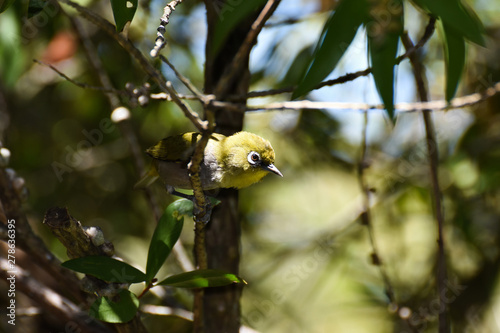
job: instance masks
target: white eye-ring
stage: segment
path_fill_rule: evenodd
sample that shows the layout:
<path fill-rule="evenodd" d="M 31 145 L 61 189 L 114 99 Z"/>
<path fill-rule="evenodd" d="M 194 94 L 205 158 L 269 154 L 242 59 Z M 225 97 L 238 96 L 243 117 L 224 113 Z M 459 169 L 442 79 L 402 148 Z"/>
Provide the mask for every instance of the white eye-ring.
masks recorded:
<path fill-rule="evenodd" d="M 260 159 L 260 155 L 257 152 L 253 151 L 249 153 L 247 158 L 248 162 L 252 165 L 255 165 L 259 163 L 261 158 Z"/>

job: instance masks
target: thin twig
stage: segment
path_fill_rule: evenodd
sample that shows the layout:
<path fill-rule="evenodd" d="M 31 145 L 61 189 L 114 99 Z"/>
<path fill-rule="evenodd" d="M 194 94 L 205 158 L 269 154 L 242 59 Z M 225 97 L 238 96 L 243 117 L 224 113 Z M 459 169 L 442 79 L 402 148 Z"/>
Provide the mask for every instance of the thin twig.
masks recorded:
<path fill-rule="evenodd" d="M 439 324 L 439 333 L 447 333 L 451 332 L 448 316 L 448 304 L 443 299 L 447 289 L 446 284 L 447 276 L 446 259 L 444 245 L 444 236 L 443 232 L 444 222 L 444 215 L 442 203 L 442 194 L 440 188 L 438 174 L 439 155 L 438 148 L 438 144 L 431 116 L 431 110 L 423 110 L 422 114 L 425 126 L 427 151 L 429 160 L 430 172 L 433 191 L 433 200 L 434 212 L 437 224 L 438 238 L 437 277 L 437 290 L 440 309 L 438 316 Z M 424 69 L 415 54 L 411 54 L 410 58 L 418 91 L 419 97 L 424 102 L 428 100 L 428 94 L 424 79 Z M 413 44 L 407 33 L 403 33 L 402 38 L 403 44 L 407 50 L 412 48 Z"/>
<path fill-rule="evenodd" d="M 286 25 L 290 25 L 299 23 L 304 21 L 306 19 L 302 18 L 287 18 L 289 19 L 284 19 L 279 21 L 273 22 L 269 22 L 265 24 L 264 28 L 269 28 L 280 27 Z"/>
<path fill-rule="evenodd" d="M 196 264 L 197 269 L 208 269 L 208 264 L 206 246 L 206 233 L 205 226 L 210 221 L 212 209 L 205 195 L 202 185 L 200 173 L 201 171 L 201 164 L 204 158 L 204 154 L 206 146 L 214 129 L 214 112 L 205 104 L 204 106 L 207 117 L 207 122 L 209 127 L 207 131 L 203 131 L 201 137 L 196 146 L 188 166 L 191 184 L 193 189 L 194 200 L 194 215 L 195 227 L 194 248 Z M 193 333 L 200 333 L 204 332 L 204 310 L 203 301 L 205 292 L 203 288 L 199 288 L 194 291 L 193 312 Z"/>
<path fill-rule="evenodd" d="M 244 59 L 248 58 L 253 45 L 257 42 L 257 38 L 268 19 L 273 14 L 280 2 L 280 0 L 269 0 L 264 7 L 257 18 L 253 23 L 246 37 L 232 61 L 230 65 L 220 79 L 217 84 L 214 95 L 220 98 L 225 95 L 230 88 L 237 75 L 241 72 L 241 68 L 245 63 Z"/>
<path fill-rule="evenodd" d="M 119 90 L 112 88 L 105 88 L 107 87 L 89 85 L 89 84 L 77 81 L 67 76 L 67 75 L 60 71 L 54 66 L 50 64 L 41 61 L 37 59 L 33 59 L 33 62 L 37 63 L 43 66 L 45 66 L 51 69 L 64 79 L 77 86 L 84 89 L 94 90 L 101 91 L 107 93 L 112 93 L 120 95 L 128 95 L 125 91 Z"/>
<path fill-rule="evenodd" d="M 382 263 L 378 248 L 376 244 L 375 237 L 371 220 L 370 199 L 372 192 L 366 183 L 366 179 L 364 171 L 368 168 L 370 163 L 367 157 L 367 138 L 368 116 L 368 112 L 364 112 L 364 121 L 361 146 L 361 154 L 358 166 L 358 180 L 363 196 L 363 211 L 360 217 L 363 224 L 367 229 L 372 250 L 372 263 L 378 267 L 381 276 L 385 287 L 385 291 L 390 303 L 397 309 L 399 307 L 395 297 L 393 288 L 387 273 Z"/>
<path fill-rule="evenodd" d="M 208 99 L 211 105 L 215 107 L 221 107 L 240 112 L 250 111 L 287 110 L 316 109 L 359 110 L 363 111 L 370 110 L 382 110 L 386 108 L 383 104 L 354 103 L 346 102 L 319 102 L 306 100 L 269 103 L 264 105 L 253 105 L 243 108 L 241 104 L 211 100 L 212 95 L 205 95 L 201 96 L 177 94 L 178 99 L 193 100 Z M 445 100 L 440 100 L 424 102 L 406 103 L 399 103 L 394 106 L 395 110 L 402 112 L 417 112 L 425 110 L 443 111 L 462 108 L 478 104 L 500 93 L 500 81 L 492 86 L 481 92 L 455 98 L 449 103 Z M 37 62 L 48 66 L 70 82 L 80 87 L 98 90 L 111 93 L 126 94 L 125 92 L 111 88 L 89 86 L 74 80 L 61 73 L 54 67 L 35 60 Z M 250 98 L 260 97 L 282 93 L 292 92 L 287 88 L 264 91 L 257 91 L 251 92 L 246 96 Z M 173 101 L 171 94 L 163 92 L 149 95 L 150 99 Z M 352 73 L 345 76 L 356 75 L 356 73 Z"/>
<path fill-rule="evenodd" d="M 169 94 L 165 93 L 151 93 L 149 97 L 154 100 L 161 100 L 172 101 L 172 99 Z M 178 97 L 181 99 L 190 100 L 198 100 L 198 98 L 196 96 L 192 95 L 186 95 L 178 93 Z"/>
<path fill-rule="evenodd" d="M 373 192 L 368 185 L 366 180 L 365 171 L 370 165 L 367 155 L 368 146 L 367 137 L 367 133 L 369 113 L 365 111 L 364 114 L 364 120 L 361 143 L 361 150 L 360 159 L 358 163 L 358 181 L 362 194 L 362 210 L 359 216 L 362 224 L 366 227 L 372 251 L 371 258 L 373 264 L 377 266 L 383 282 L 386 295 L 389 301 L 389 311 L 393 312 L 401 310 L 400 305 L 396 299 L 393 286 L 380 255 L 380 252 L 377 245 L 371 217 L 371 207 L 373 207 L 373 203 L 371 199 Z M 400 316 L 408 325 L 411 330 L 416 333 L 417 331 L 415 326 L 410 323 L 409 319 L 400 315 Z"/>
<path fill-rule="evenodd" d="M 160 19 L 161 23 L 157 29 L 157 37 L 155 41 L 155 46 L 150 52 L 151 57 L 158 57 L 160 50 L 164 48 L 167 43 L 164 34 L 166 31 L 166 26 L 169 22 L 170 16 L 175 10 L 177 5 L 183 2 L 183 0 L 174 0 L 169 3 L 164 7 L 164 11 L 162 16 Z"/>
<path fill-rule="evenodd" d="M 57 280 L 61 282 L 60 287 L 74 299 L 84 303 L 84 295 L 80 290 L 77 276 L 71 271 L 62 267 L 61 263 L 47 247 L 43 241 L 33 232 L 26 215 L 22 209 L 22 202 L 13 184 L 13 180 L 9 176 L 4 168 L 0 168 L 0 212 L 8 218 L 15 221 L 17 238 L 16 239 L 16 247 L 19 246 L 31 259 L 35 263 L 41 267 Z"/>
<path fill-rule="evenodd" d="M 181 74 L 167 58 L 162 55 L 160 55 L 160 59 L 168 65 L 174 72 L 176 76 L 194 95 L 202 104 L 207 104 L 210 99 L 211 98 L 208 97 L 212 95 L 204 95 L 188 78 Z"/>
<path fill-rule="evenodd" d="M 227 102 L 213 101 L 212 104 L 220 106 L 224 106 L 230 109 L 241 111 L 289 110 L 312 109 L 326 109 L 349 110 L 359 110 L 363 111 L 375 109 L 382 110 L 386 107 L 382 104 L 355 103 L 345 102 L 318 102 L 305 100 L 299 101 L 291 101 L 270 103 L 263 105 L 252 105 L 242 109 L 241 105 Z M 455 98 L 449 103 L 445 100 L 428 101 L 411 103 L 399 103 L 394 106 L 395 110 L 402 112 L 417 112 L 426 110 L 441 111 L 454 109 L 458 109 L 474 105 L 482 102 L 500 93 L 500 81 L 491 87 L 482 92 Z"/>
<path fill-rule="evenodd" d="M 431 17 L 426 27 L 422 37 L 417 44 L 400 56 L 396 58 L 396 64 L 399 64 L 403 60 L 424 46 L 433 34 L 435 29 L 435 18 Z M 318 84 L 314 89 L 319 89 L 326 86 L 331 86 L 352 81 L 360 77 L 369 75 L 373 69 L 368 68 L 367 69 L 351 73 L 346 74 L 334 79 L 324 81 Z M 296 88 L 295 86 L 291 87 L 288 87 L 263 91 L 254 91 L 247 93 L 246 98 L 253 98 L 270 96 L 280 94 L 293 92 Z M 241 99 L 241 96 L 230 96 L 228 100 L 236 100 Z"/>
<path fill-rule="evenodd" d="M 175 90 L 170 82 L 166 81 L 162 75 L 143 55 L 127 38 L 117 32 L 115 26 L 92 11 L 70 0 L 58 0 L 58 1 L 68 5 L 77 10 L 81 16 L 93 23 L 117 41 L 129 54 L 133 56 L 142 68 L 155 82 L 162 90 L 170 95 L 173 101 L 183 112 L 187 117 L 199 131 L 204 131 L 207 127 L 207 123 L 200 118 L 190 107 L 179 98 Z"/>

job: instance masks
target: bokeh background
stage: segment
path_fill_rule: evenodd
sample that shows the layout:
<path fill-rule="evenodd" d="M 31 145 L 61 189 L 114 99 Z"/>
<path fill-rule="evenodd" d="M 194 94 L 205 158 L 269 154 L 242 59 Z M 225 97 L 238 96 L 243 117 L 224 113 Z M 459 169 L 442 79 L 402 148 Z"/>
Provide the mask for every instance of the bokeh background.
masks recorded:
<path fill-rule="evenodd" d="M 268 176 L 260 183 L 240 191 L 240 215 L 243 229 L 241 275 L 248 283 L 243 292 L 242 323 L 260 332 L 435 332 L 440 308 L 436 308 L 435 273 L 437 229 L 432 210 L 431 187 L 421 113 L 400 114 L 394 124 L 380 111 L 368 112 L 366 180 L 373 192 L 370 198 L 373 235 L 400 309 L 389 304 L 379 267 L 372 263 L 373 250 L 367 228 L 360 223 L 363 197 L 357 172 L 360 158 L 365 115 L 357 110 L 308 110 L 298 111 L 248 112 L 245 117 L 245 128 L 270 140 L 276 152 L 276 164 L 285 177 Z M 27 3 L 21 0 L 0 16 L 0 143 L 12 152 L 10 167 L 25 180 L 28 193 L 24 206 L 34 230 L 61 260 L 67 260 L 64 248 L 41 223 L 47 208 L 64 205 L 84 225 L 101 226 L 107 239 L 113 242 L 118 255 L 138 267 L 145 268 L 147 249 L 156 222 L 141 190 L 133 189 L 138 177 L 127 141 L 109 120 L 111 109 L 102 92 L 73 85 L 33 59 L 50 63 L 76 81 L 98 86 L 65 13 L 76 15 L 69 9 L 51 5 L 29 20 L 23 17 Z M 439 172 L 444 199 L 446 248 L 449 268 L 448 293 L 454 332 L 500 332 L 500 97 L 495 97 L 472 107 L 433 113 L 441 158 Z M 284 0 L 251 55 L 252 91 L 296 84 L 300 55 L 313 47 L 334 1 Z M 204 52 L 206 28 L 204 4 L 199 1 L 187 1 L 177 8 L 167 29 L 168 46 L 163 52 L 197 87 L 203 87 Z M 457 96 L 482 91 L 500 80 L 500 0 L 465 1 L 475 10 L 487 29 L 487 49 L 469 44 L 466 70 Z M 131 107 L 132 127 L 143 150 L 168 135 L 195 129 L 173 103 L 151 100 L 146 107 Z M 91 25 L 84 24 L 115 87 L 122 90 L 127 82 L 139 86 L 148 78 L 118 44 Z M 146 54 L 152 47 L 164 1 L 142 1 L 128 32 L 131 39 Z M 371 77 L 364 77 L 348 83 L 312 92 L 308 99 L 331 101 L 380 103 Z M 424 48 L 422 54 L 432 100 L 444 99 L 444 71 L 442 46 L 438 30 Z M 361 30 L 331 77 L 367 68 L 365 35 Z M 416 92 L 408 60 L 397 67 L 396 102 L 416 102 Z M 407 5 L 405 25 L 414 41 L 421 35 L 427 21 L 421 13 Z M 111 10 L 108 1 L 79 1 L 111 20 Z M 193 241 L 193 224 L 187 221 L 181 238 L 190 254 Z M 190 307 L 190 293 L 168 290 L 166 294 L 175 296 L 180 306 Z M 159 183 L 152 186 L 163 207 L 175 198 L 168 196 Z M 169 69 L 156 62 L 180 93 L 188 93 Z M 161 274 L 177 273 L 181 271 L 171 257 Z M 257 104 L 279 100 L 280 96 L 248 101 Z M 162 302 L 153 295 L 145 301 L 157 304 Z M 152 333 L 161 329 L 150 324 Z M 15 327 L 15 332 L 23 332 L 23 327 Z"/>

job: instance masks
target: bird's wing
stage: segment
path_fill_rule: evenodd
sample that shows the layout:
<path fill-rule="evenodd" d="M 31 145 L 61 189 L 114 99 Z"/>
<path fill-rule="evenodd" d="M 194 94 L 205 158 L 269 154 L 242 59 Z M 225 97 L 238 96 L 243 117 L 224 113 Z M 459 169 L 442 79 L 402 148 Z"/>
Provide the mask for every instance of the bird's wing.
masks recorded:
<path fill-rule="evenodd" d="M 146 150 L 146 153 L 155 159 L 163 161 L 180 162 L 189 162 L 198 141 L 201 137 L 201 133 L 191 132 L 168 137 L 160 141 L 155 145 Z M 224 135 L 214 133 L 209 140 L 221 140 L 226 137 Z"/>

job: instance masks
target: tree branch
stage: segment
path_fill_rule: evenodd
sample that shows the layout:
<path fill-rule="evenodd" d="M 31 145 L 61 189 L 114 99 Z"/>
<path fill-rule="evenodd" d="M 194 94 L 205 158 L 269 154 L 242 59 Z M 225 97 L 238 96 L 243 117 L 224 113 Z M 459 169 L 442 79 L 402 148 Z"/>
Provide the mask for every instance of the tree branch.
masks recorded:
<path fill-rule="evenodd" d="M 141 176 L 146 173 L 146 169 L 143 157 L 144 155 L 134 131 L 131 125 L 129 115 L 128 109 L 123 110 L 127 114 L 116 119 L 113 115 L 116 110 L 120 110 L 121 104 L 117 94 L 122 91 L 114 89 L 108 74 L 105 70 L 94 46 L 89 37 L 77 19 L 69 16 L 78 35 L 83 44 L 85 53 L 89 62 L 97 74 L 99 80 L 104 89 L 108 91 L 107 95 L 109 103 L 113 111 L 110 117 L 116 121 L 123 136 L 128 142 L 132 154 L 137 176 Z M 185 271 L 189 271 L 193 270 L 193 266 L 180 239 L 174 246 L 173 252 L 181 268 Z M 151 208 L 156 221 L 160 219 L 162 211 L 157 199 L 149 188 L 145 188 L 144 193 Z"/>
<path fill-rule="evenodd" d="M 425 29 L 423 36 L 416 45 L 409 49 L 402 55 L 396 58 L 396 64 L 399 64 L 403 60 L 424 46 L 433 34 L 435 29 L 435 18 L 431 17 Z M 316 90 L 326 86 L 331 86 L 352 81 L 360 77 L 369 75 L 372 71 L 371 67 L 366 69 L 352 73 L 348 73 L 337 78 L 319 83 L 313 90 Z M 252 98 L 270 96 L 280 94 L 293 92 L 296 88 L 295 86 L 291 87 L 288 87 L 263 91 L 254 91 L 247 93 L 246 98 Z M 236 100 L 241 99 L 242 96 L 229 96 L 228 100 Z"/>
<path fill-rule="evenodd" d="M 243 108 L 237 104 L 227 102 L 213 101 L 212 104 L 221 107 L 226 107 L 232 110 L 241 112 L 248 111 L 287 110 L 316 109 L 358 110 L 362 111 L 371 110 L 384 110 L 385 106 L 381 104 L 355 103 L 345 102 L 318 102 L 305 100 L 297 101 L 276 102 L 263 105 L 251 105 Z M 500 93 L 500 81 L 491 87 L 482 92 L 472 94 L 455 98 L 449 103 L 445 100 L 426 101 L 411 103 L 398 103 L 394 105 L 395 110 L 402 112 L 418 112 L 427 110 L 442 111 L 467 107 L 480 103 Z"/>
<path fill-rule="evenodd" d="M 442 203 L 442 194 L 440 188 L 438 174 L 439 155 L 438 148 L 438 144 L 431 116 L 431 110 L 423 110 L 422 114 L 425 126 L 427 148 L 433 192 L 433 200 L 434 212 L 437 224 L 438 238 L 437 277 L 437 290 L 440 307 L 444 311 L 439 311 L 439 333 L 450 333 L 450 325 L 448 319 L 448 303 L 442 298 L 446 295 L 447 285 L 446 287 L 447 274 L 446 259 L 444 245 L 444 236 L 443 232 L 444 224 L 444 215 Z M 411 54 L 410 59 L 412 65 L 419 97 L 425 103 L 428 99 L 428 93 L 425 84 L 424 69 L 415 54 Z M 412 48 L 413 44 L 406 32 L 402 36 L 403 44 L 407 50 Z"/>
<path fill-rule="evenodd" d="M 127 96 L 128 95 L 125 91 L 119 90 L 112 88 L 108 88 L 101 86 L 93 86 L 86 83 L 77 81 L 67 76 L 67 75 L 60 71 L 54 66 L 50 64 L 41 61 L 37 59 L 33 59 L 33 62 L 37 63 L 43 66 L 45 66 L 51 69 L 60 76 L 64 79 L 77 86 L 84 89 L 95 90 L 100 91 L 106 93 L 114 93 L 114 94 Z"/>
<path fill-rule="evenodd" d="M 215 107 L 224 108 L 238 112 L 268 111 L 275 110 L 327 109 L 346 110 L 358 110 L 362 111 L 373 110 L 384 110 L 385 106 L 381 104 L 355 103 L 347 102 L 320 102 L 307 100 L 293 101 L 277 102 L 260 105 L 252 105 L 244 107 L 239 103 L 227 102 L 223 101 L 213 100 L 213 95 L 189 95 L 177 94 L 178 99 L 195 100 L 201 100 Z M 426 110 L 441 111 L 445 111 L 472 106 L 485 101 L 490 98 L 500 93 L 500 81 L 482 92 L 454 98 L 449 104 L 446 100 L 439 100 L 422 102 L 406 103 L 398 103 L 394 105 L 395 110 L 402 112 L 418 112 Z M 125 95 L 129 95 L 120 90 L 91 86 L 72 79 L 60 72 L 54 67 L 35 60 L 35 62 L 48 66 L 70 82 L 80 87 Z M 279 89 L 259 92 L 259 91 L 250 92 L 247 96 L 249 98 L 254 98 L 289 92 L 287 88 Z M 172 101 L 171 95 L 167 93 L 156 93 L 149 96 L 151 99 Z M 338 78 L 344 83 L 350 80 Z M 345 76 L 357 75 L 356 72 Z"/>
<path fill-rule="evenodd" d="M 27 295 L 42 308 L 44 312 L 50 312 L 61 321 L 72 323 L 79 332 L 94 333 L 108 333 L 111 331 L 97 321 L 90 317 L 84 312 L 77 305 L 67 298 L 62 296 L 55 291 L 39 281 L 28 272 L 16 264 L 15 283 L 16 289 Z M 8 259 L 0 258 L 0 276 L 4 281 L 11 276 Z"/>
<path fill-rule="evenodd" d="M 367 185 L 364 171 L 370 166 L 367 156 L 367 145 L 368 147 L 367 139 L 368 113 L 364 112 L 364 122 L 362 134 L 361 151 L 361 155 L 358 164 L 358 180 L 363 196 L 363 211 L 360 217 L 362 223 L 367 229 L 372 250 L 372 263 L 378 267 L 381 276 L 385 287 L 385 291 L 391 305 L 397 309 L 399 307 L 395 297 L 392 285 L 383 265 L 376 242 L 371 219 L 370 198 L 372 194 L 372 190 Z"/>
<path fill-rule="evenodd" d="M 111 257 L 114 253 L 114 249 L 112 244 L 104 239 L 104 236 L 100 230 L 90 232 L 89 228 L 83 228 L 80 222 L 70 215 L 66 208 L 59 208 L 55 207 L 48 210 L 45 215 L 43 223 L 50 228 L 52 232 L 56 237 L 67 249 L 69 258 L 76 258 L 94 255 L 99 255 Z M 141 321 L 139 316 L 135 316 L 132 320 L 126 323 L 118 324 L 113 325 L 119 333 L 138 332 L 147 332 Z M 121 288 L 120 284 L 107 283 L 92 277 L 85 277 L 90 281 L 98 281 L 91 284 L 92 288 L 96 286 L 100 290 L 88 290 L 94 294 L 101 294 L 101 290 L 112 290 L 118 292 Z"/>
<path fill-rule="evenodd" d="M 367 139 L 367 133 L 369 114 L 368 112 L 364 112 L 364 120 L 361 145 L 361 153 L 358 165 L 358 174 L 357 172 L 358 181 L 362 194 L 362 211 L 359 215 L 362 224 L 366 227 L 372 251 L 371 256 L 372 264 L 378 267 L 384 286 L 385 293 L 389 301 L 389 311 L 399 312 L 401 317 L 408 325 L 412 332 L 417 333 L 417 329 L 410 322 L 409 317 L 401 315 L 401 307 L 395 296 L 393 285 L 385 268 L 376 241 L 371 215 L 371 208 L 373 205 L 371 198 L 373 192 L 368 185 L 366 179 L 365 170 L 370 167 L 370 162 L 367 155 L 368 144 Z"/>
<path fill-rule="evenodd" d="M 195 98 L 197 99 L 204 105 L 208 104 L 211 99 L 213 99 L 213 95 L 205 95 L 200 91 L 196 88 L 196 87 L 188 78 L 181 74 L 167 58 L 162 55 L 160 55 L 160 59 L 164 62 L 172 69 L 179 80 L 193 93 Z"/>
<path fill-rule="evenodd" d="M 194 215 L 195 227 L 194 248 L 196 264 L 197 269 L 207 269 L 208 265 L 206 247 L 206 233 L 205 226 L 210 220 L 212 208 L 205 195 L 202 185 L 200 174 L 205 149 L 212 132 L 208 131 L 204 131 L 201 138 L 197 144 L 194 152 L 188 167 L 190 174 L 190 180 L 192 185 L 194 198 Z M 202 288 L 194 290 L 193 317 L 193 333 L 204 333 L 204 311 L 203 302 L 205 290 Z M 208 124 L 214 124 L 212 119 Z M 213 125 L 210 126 L 213 132 Z M 207 110 L 208 113 L 212 113 Z"/>
<path fill-rule="evenodd" d="M 28 254 L 33 262 L 43 268 L 57 280 L 61 281 L 61 289 L 80 302 L 84 302 L 85 299 L 78 286 L 78 279 L 75 274 L 61 266 L 59 261 L 47 248 L 43 242 L 33 231 L 26 216 L 21 209 L 22 202 L 14 187 L 11 177 L 7 173 L 5 169 L 0 168 L 0 207 L 3 211 L 3 215 L 9 219 L 15 220 L 16 226 L 16 244 Z"/>

